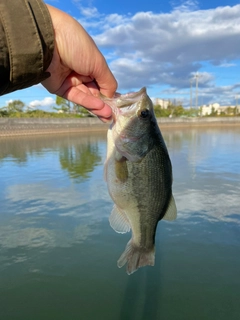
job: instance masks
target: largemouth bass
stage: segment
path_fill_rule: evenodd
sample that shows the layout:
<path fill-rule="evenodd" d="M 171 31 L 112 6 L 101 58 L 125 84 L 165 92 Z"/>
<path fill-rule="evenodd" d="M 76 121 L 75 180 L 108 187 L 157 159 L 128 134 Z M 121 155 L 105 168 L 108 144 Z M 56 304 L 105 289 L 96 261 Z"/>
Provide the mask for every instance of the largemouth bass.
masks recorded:
<path fill-rule="evenodd" d="M 107 157 L 105 165 L 105 178 L 107 182 L 109 193 L 112 199 L 115 203 L 109 219 L 111 227 L 118 233 L 124 233 L 132 230 L 132 238 L 128 243 L 125 250 L 117 262 L 119 268 L 127 264 L 127 273 L 131 274 L 141 267 L 148 265 L 153 266 L 155 261 L 155 235 L 158 222 L 162 219 L 175 220 L 177 212 L 175 202 L 172 193 L 172 168 L 171 163 L 165 143 L 157 123 L 154 113 L 152 101 L 148 96 L 144 87 L 139 92 L 122 95 L 118 95 L 112 99 L 104 98 L 104 101 L 112 107 L 113 113 L 113 121 L 108 131 L 108 146 Z"/>

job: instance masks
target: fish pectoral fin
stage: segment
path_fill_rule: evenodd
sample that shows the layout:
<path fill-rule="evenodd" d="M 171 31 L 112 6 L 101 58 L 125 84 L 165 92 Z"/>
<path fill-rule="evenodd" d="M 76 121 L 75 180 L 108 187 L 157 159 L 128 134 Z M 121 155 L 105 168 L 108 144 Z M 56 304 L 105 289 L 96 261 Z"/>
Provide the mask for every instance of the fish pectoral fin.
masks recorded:
<path fill-rule="evenodd" d="M 110 215 L 109 220 L 110 224 L 113 229 L 118 233 L 124 233 L 129 232 L 131 228 L 127 217 L 124 211 L 120 209 L 115 205 L 114 206 Z"/>
<path fill-rule="evenodd" d="M 171 221 L 176 219 L 177 215 L 177 210 L 175 202 L 173 195 L 172 195 L 169 203 L 168 208 L 163 218 L 165 220 Z"/>
<path fill-rule="evenodd" d="M 127 181 L 128 177 L 128 171 L 127 162 L 126 164 L 127 159 L 125 157 L 121 156 L 122 157 L 115 158 L 115 174 L 118 180 L 122 182 L 123 183 Z"/>

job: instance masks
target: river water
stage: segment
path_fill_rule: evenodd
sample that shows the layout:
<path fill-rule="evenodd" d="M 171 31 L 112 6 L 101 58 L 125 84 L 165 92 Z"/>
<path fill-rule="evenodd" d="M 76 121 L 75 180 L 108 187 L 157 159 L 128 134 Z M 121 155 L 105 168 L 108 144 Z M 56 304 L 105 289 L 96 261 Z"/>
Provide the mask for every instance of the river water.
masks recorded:
<path fill-rule="evenodd" d="M 156 266 L 142 268 L 129 277 L 124 268 L 118 269 L 116 263 L 130 237 L 129 233 L 124 235 L 118 234 L 111 229 L 108 220 L 112 205 L 103 176 L 103 168 L 106 151 L 106 134 L 85 134 L 7 138 L 0 138 L 0 319 L 7 320 L 94 320 L 98 319 L 111 320 L 185 320 L 189 319 L 238 320 L 240 312 L 239 294 L 240 287 L 240 128 L 164 129 L 163 134 L 173 163 L 174 185 L 173 190 L 178 210 L 178 219 L 173 222 L 161 221 L 158 226 L 156 238 Z"/>

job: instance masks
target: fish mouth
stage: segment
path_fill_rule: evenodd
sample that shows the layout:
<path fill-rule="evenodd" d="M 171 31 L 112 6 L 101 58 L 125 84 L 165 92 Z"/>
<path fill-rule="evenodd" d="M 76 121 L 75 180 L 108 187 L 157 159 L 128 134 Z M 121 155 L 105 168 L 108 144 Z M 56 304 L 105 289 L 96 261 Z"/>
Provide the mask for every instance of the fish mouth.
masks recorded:
<path fill-rule="evenodd" d="M 139 91 L 135 92 L 131 92 L 126 94 L 115 93 L 115 94 L 113 98 L 108 98 L 102 95 L 100 97 L 103 101 L 111 107 L 113 114 L 113 121 L 115 122 L 118 116 L 120 115 L 126 117 L 130 117 L 136 114 L 136 113 L 141 106 L 138 104 L 142 101 L 147 97 L 146 87 L 142 87 Z"/>
<path fill-rule="evenodd" d="M 133 104 L 139 101 L 145 96 L 147 95 L 146 88 L 147 87 L 143 87 L 137 92 L 132 92 L 125 94 L 115 93 L 114 97 L 113 98 L 109 98 L 101 94 L 100 96 L 101 100 L 108 104 L 112 107 L 114 106 L 121 109 L 126 107 L 130 107 Z"/>
<path fill-rule="evenodd" d="M 122 95 L 116 93 L 114 98 L 115 102 L 115 111 L 113 108 L 113 112 L 116 114 L 120 114 L 124 116 L 130 116 L 131 114 L 135 114 L 135 113 L 139 107 L 139 102 L 147 95 L 145 86 L 142 89 L 137 92 L 132 92 Z"/>
<path fill-rule="evenodd" d="M 116 104 L 117 108 L 121 108 L 119 109 L 125 108 L 129 108 L 137 102 L 141 100 L 147 93 L 146 92 L 146 87 L 143 87 L 142 89 L 137 92 L 132 92 L 125 94 L 121 95 L 117 93 L 115 94 Z"/>

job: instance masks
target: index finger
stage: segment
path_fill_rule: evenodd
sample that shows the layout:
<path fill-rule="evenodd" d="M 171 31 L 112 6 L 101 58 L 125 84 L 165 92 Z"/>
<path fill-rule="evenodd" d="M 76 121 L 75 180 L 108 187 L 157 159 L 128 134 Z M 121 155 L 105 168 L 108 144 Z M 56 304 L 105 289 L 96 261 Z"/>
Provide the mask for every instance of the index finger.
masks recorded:
<path fill-rule="evenodd" d="M 65 98 L 84 107 L 91 112 L 97 116 L 103 121 L 105 120 L 108 121 L 111 119 L 112 114 L 112 110 L 110 106 L 100 99 L 92 95 L 88 94 L 79 88 L 75 87 L 71 87 L 63 96 Z"/>
<path fill-rule="evenodd" d="M 109 68 L 106 62 L 104 57 L 102 56 L 103 61 L 98 64 L 97 63 L 96 69 L 94 74 L 94 78 L 99 88 L 99 91 L 105 96 L 109 98 L 113 97 L 117 89 L 118 84 L 113 74 Z"/>

